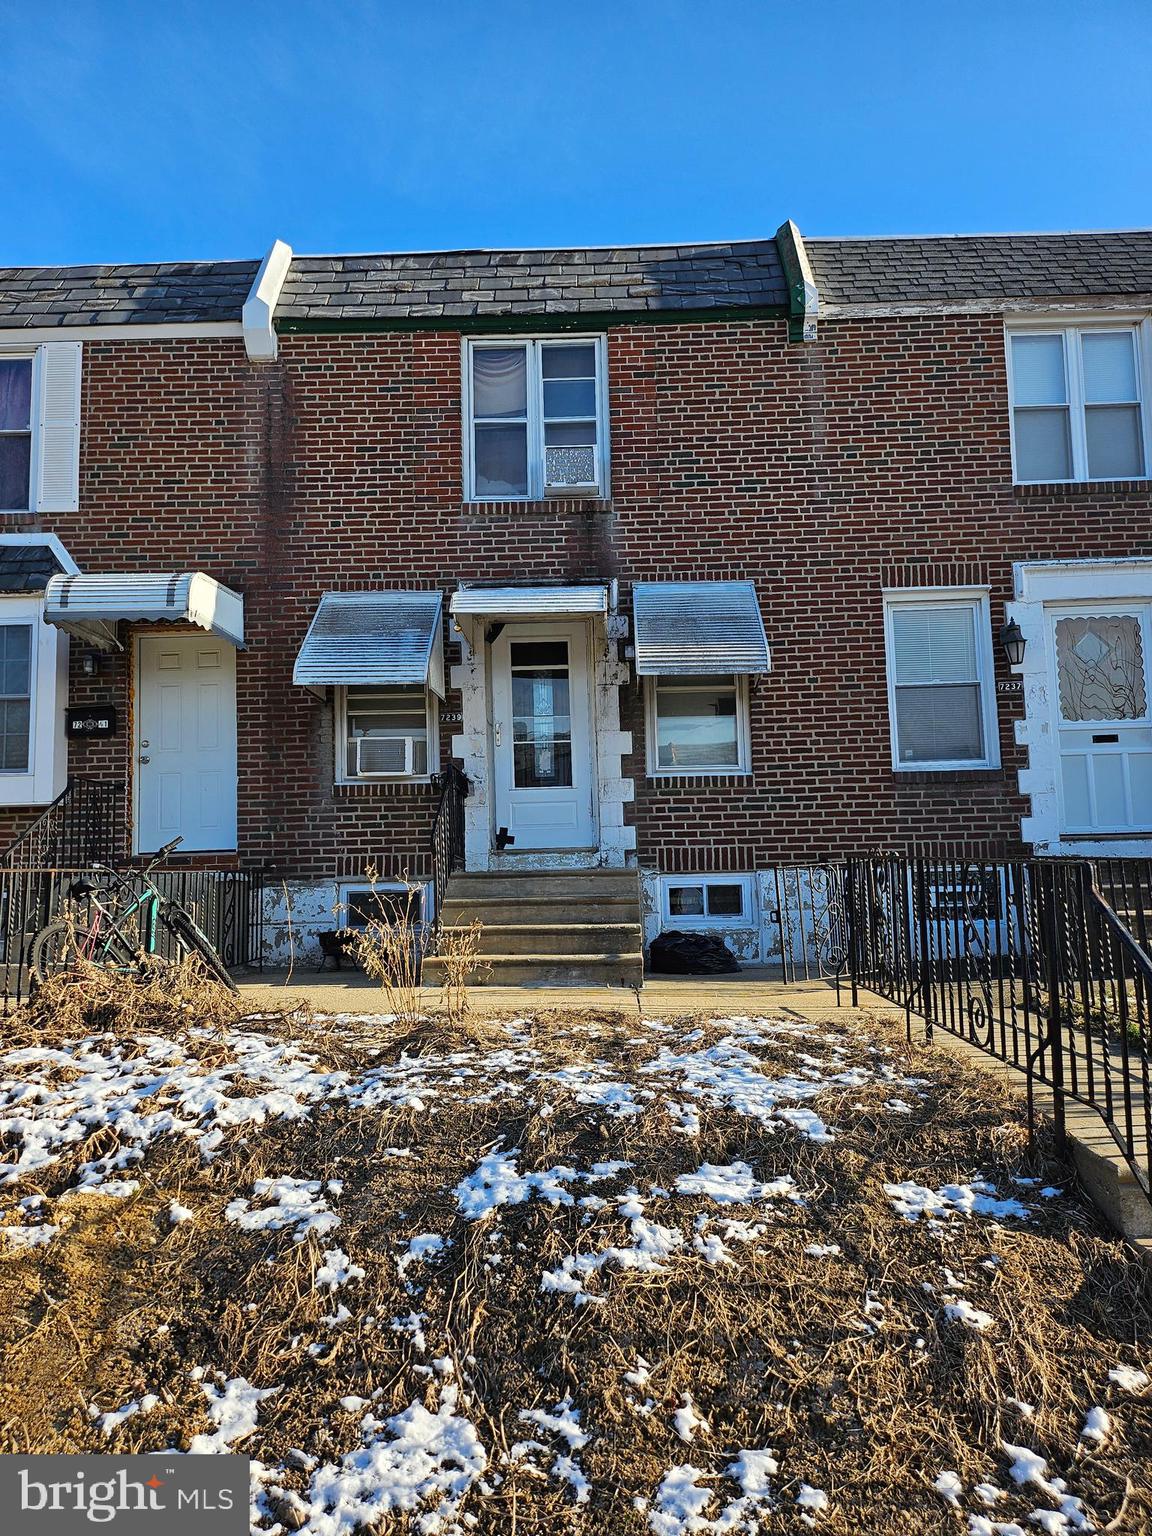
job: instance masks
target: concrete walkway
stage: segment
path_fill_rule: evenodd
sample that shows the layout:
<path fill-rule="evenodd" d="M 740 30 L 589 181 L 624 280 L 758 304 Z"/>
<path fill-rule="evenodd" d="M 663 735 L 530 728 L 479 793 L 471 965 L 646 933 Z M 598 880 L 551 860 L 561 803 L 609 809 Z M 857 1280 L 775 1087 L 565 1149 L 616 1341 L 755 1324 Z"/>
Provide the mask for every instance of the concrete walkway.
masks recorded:
<path fill-rule="evenodd" d="M 838 1006 L 834 985 L 821 981 L 784 984 L 775 969 L 744 968 L 739 974 L 710 977 L 651 977 L 640 990 L 609 986 L 472 986 L 468 993 L 469 1005 L 474 1014 L 514 1016 L 525 1012 L 569 1008 L 655 1017 L 709 1012 L 729 1014 L 792 1014 L 806 1018 L 824 1018 Z M 269 972 L 235 977 L 246 1003 L 255 1010 L 301 1005 L 321 1013 L 370 1013 L 387 1011 L 384 989 L 359 972 Z M 864 1005 L 868 1012 L 904 1017 L 885 1000 L 869 996 Z M 443 1005 L 439 988 L 424 988 L 420 994 L 430 1013 Z M 846 1008 L 850 1001 L 846 987 L 841 994 Z"/>

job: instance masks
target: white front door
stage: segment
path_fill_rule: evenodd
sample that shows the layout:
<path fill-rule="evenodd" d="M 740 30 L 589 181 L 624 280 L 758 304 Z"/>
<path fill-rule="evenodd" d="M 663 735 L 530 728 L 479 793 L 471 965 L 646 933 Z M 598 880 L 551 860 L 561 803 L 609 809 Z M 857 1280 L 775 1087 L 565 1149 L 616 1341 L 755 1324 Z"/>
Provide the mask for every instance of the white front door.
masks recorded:
<path fill-rule="evenodd" d="M 492 644 L 492 735 L 494 755 L 495 830 L 507 829 L 511 851 L 581 849 L 596 845 L 595 786 L 589 670 L 589 633 L 586 624 L 551 625 L 519 624 L 506 626 Z"/>
<path fill-rule="evenodd" d="M 183 839 L 180 851 L 236 849 L 237 817 L 236 651 L 214 635 L 139 638 L 136 725 L 136 850 L 150 853 L 178 836 Z"/>
<path fill-rule="evenodd" d="M 1062 830 L 1069 833 L 1119 833 L 1152 830 L 1152 692 L 1149 685 L 1149 658 L 1152 653 L 1149 604 L 1137 603 L 1107 604 L 1052 613 L 1054 672 L 1052 682 L 1059 750 Z"/>

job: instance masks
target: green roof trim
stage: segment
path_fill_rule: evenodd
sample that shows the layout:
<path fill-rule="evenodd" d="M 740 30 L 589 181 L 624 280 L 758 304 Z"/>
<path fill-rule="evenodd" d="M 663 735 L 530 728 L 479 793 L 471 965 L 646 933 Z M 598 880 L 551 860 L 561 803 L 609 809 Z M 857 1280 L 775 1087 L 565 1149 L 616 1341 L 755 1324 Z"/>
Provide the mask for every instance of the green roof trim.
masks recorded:
<path fill-rule="evenodd" d="M 544 313 L 520 315 L 468 315 L 408 316 L 391 319 L 277 319 L 274 327 L 279 334 L 317 334 L 432 331 L 485 334 L 526 333 L 601 330 L 615 327 L 717 322 L 775 320 L 788 317 L 791 309 L 782 305 L 720 305 L 700 308 L 630 311 Z"/>
<path fill-rule="evenodd" d="M 819 292 L 800 230 L 793 221 L 787 220 L 776 232 L 776 245 L 789 290 L 789 339 L 795 343 L 816 340 L 819 308 Z"/>

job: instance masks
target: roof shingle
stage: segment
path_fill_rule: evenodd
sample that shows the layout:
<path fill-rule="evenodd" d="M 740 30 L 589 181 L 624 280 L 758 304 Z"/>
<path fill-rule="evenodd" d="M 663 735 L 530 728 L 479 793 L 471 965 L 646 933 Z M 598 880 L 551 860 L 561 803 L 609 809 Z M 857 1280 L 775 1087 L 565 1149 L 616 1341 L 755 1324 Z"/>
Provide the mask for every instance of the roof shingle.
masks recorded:
<path fill-rule="evenodd" d="M 149 324 L 239 321 L 242 307 L 260 262 L 236 261 L 37 268 L 0 268 L 0 326 L 7 328 L 98 324 Z"/>
<path fill-rule="evenodd" d="M 848 239 L 804 239 L 823 305 L 875 305 L 1104 297 L 1152 293 L 1152 230 L 1069 234 L 1026 234 Z"/>

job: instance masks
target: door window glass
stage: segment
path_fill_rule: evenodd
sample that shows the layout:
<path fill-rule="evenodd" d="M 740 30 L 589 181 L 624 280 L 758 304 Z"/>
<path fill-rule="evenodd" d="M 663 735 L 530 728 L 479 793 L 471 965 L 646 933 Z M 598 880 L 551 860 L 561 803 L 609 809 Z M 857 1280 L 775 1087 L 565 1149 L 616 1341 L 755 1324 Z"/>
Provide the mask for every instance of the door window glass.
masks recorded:
<path fill-rule="evenodd" d="M 555 788 L 572 786 L 571 708 L 567 642 L 515 642 L 510 643 L 513 746 L 513 781 L 516 788 Z"/>
<path fill-rule="evenodd" d="M 1060 618 L 1055 625 L 1060 714 L 1065 722 L 1134 720 L 1146 717 L 1147 705 L 1140 621 L 1133 613 Z"/>

